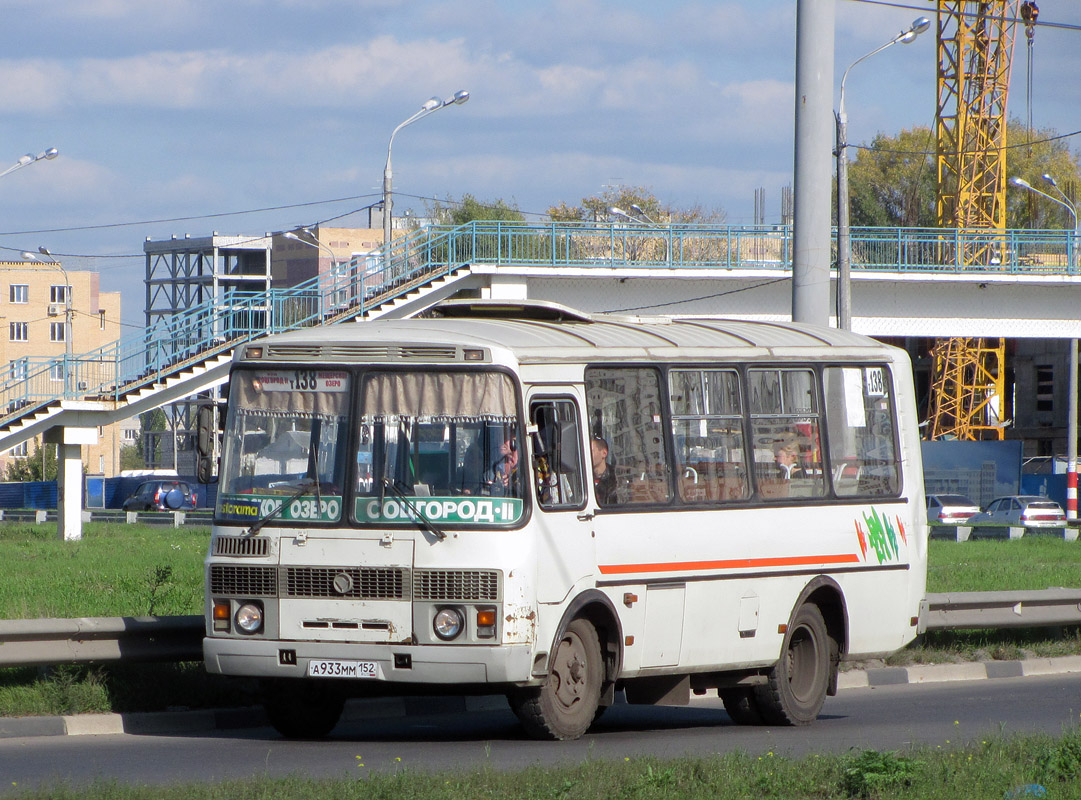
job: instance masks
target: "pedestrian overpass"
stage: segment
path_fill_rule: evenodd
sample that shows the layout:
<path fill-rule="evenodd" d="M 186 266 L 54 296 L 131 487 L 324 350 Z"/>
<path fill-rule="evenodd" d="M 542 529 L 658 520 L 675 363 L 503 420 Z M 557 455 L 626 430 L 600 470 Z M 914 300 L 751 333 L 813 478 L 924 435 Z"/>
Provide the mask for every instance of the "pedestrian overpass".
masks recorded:
<path fill-rule="evenodd" d="M 94 442 L 99 427 L 207 390 L 225 381 L 233 349 L 268 334 L 305 327 L 414 315 L 461 291 L 496 298 L 554 300 L 586 311 L 773 319 L 790 319 L 792 240 L 789 226 L 641 225 L 574 223 L 538 224 L 476 221 L 457 227 L 432 225 L 395 240 L 385 252 L 355 260 L 298 285 L 256 293 L 234 291 L 157 322 L 153 327 L 88 353 L 13 361 L 0 387 L 0 451 L 39 435 L 59 446 L 59 527 L 64 538 L 78 538 L 81 526 L 82 476 L 80 445 Z M 1078 302 L 1081 282 L 1070 231 L 972 231 L 945 229 L 859 228 L 852 230 L 853 330 L 875 336 L 1081 338 Z M 996 253 L 987 266 L 962 266 L 960 255 L 977 247 Z"/>

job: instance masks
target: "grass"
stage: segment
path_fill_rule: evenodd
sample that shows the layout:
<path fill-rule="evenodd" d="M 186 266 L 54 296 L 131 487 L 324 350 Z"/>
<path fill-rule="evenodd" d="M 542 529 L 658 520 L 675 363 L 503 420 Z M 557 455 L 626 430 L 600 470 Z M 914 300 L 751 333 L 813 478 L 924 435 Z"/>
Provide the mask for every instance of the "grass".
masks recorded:
<path fill-rule="evenodd" d="M 1081 542 L 1069 542 L 1049 536 L 1028 536 L 1017 540 L 980 540 L 964 542 L 930 541 L 927 589 L 929 593 L 1044 589 L 1054 587 L 1077 588 L 1081 582 Z"/>
<path fill-rule="evenodd" d="M 1067 730 L 1062 737 L 1032 736 L 977 740 L 955 749 L 923 747 L 900 752 L 864 750 L 842 755 L 814 755 L 796 759 L 766 753 L 759 755 L 737 753 L 701 758 L 664 759 L 632 757 L 619 761 L 589 759 L 578 765 L 508 771 L 486 768 L 430 773 L 404 768 L 399 759 L 389 764 L 358 764 L 355 778 L 317 779 L 297 775 L 278 779 L 260 778 L 222 783 L 157 786 L 124 786 L 100 781 L 89 786 L 46 785 L 39 787 L 14 787 L 22 798 L 53 798 L 57 800 L 253 800 L 270 797 L 280 800 L 321 800 L 330 796 L 342 800 L 475 800 L 482 797 L 503 800 L 594 800 L 601 797 L 632 800 L 720 800 L 812 798 L 819 800 L 893 800 L 900 797 L 927 800 L 979 800 L 1041 796 L 1041 788 L 1048 798 L 1081 796 L 1081 733 Z"/>
<path fill-rule="evenodd" d="M 0 524 L 0 563 L 5 563 L 5 580 L 0 583 L 0 618 L 168 615 L 202 614 L 203 584 L 202 562 L 209 542 L 209 529 L 94 523 L 86 525 L 83 541 L 60 542 L 52 525 Z M 0 669 L 0 715 L 63 714 L 237 705 L 254 702 L 254 687 L 249 683 L 207 675 L 200 664 L 108 665 L 33 669 Z M 1077 586 L 1081 579 L 1081 544 L 1043 536 L 1011 541 L 930 542 L 928 592 L 1039 589 L 1055 586 Z M 1070 629 L 1058 631 L 1026 630 L 932 632 L 884 662 L 894 666 L 985 660 L 1011 660 L 1081 653 L 1081 631 Z"/>
<path fill-rule="evenodd" d="M 4 563 L 4 580 L 0 582 L 0 618 L 9 619 L 202 614 L 203 604 L 203 561 L 209 544 L 210 528 L 180 528 L 104 523 L 85 524 L 83 540 L 71 542 L 60 541 L 53 525 L 0 524 L 0 563 Z"/>

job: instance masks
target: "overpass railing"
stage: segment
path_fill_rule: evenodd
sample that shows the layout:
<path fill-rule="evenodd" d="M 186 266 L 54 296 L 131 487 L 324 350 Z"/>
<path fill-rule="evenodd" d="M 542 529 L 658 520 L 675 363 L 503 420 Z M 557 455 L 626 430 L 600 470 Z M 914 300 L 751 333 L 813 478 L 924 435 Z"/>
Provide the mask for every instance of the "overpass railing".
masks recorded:
<path fill-rule="evenodd" d="M 0 426 L 59 399 L 113 399 L 265 334 L 353 319 L 465 264 L 528 266 L 540 268 L 684 270 L 788 270 L 791 265 L 791 226 L 652 225 L 569 222 L 531 223 L 475 221 L 461 226 L 430 226 L 396 239 L 386 251 L 355 259 L 298 285 L 254 293 L 234 290 L 154 323 L 147 329 L 93 351 L 69 356 L 15 359 L 0 378 Z M 851 233 L 853 269 L 930 273 L 1076 274 L 1075 242 L 1070 231 L 987 231 L 905 228 L 854 228 Z M 990 254 L 985 265 L 965 266 L 965 254 L 976 250 Z"/>

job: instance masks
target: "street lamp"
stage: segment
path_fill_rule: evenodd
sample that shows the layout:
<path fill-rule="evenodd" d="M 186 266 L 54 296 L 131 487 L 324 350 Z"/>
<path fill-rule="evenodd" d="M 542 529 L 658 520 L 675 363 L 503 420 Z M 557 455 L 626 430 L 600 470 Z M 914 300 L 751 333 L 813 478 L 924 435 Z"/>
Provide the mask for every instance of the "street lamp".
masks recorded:
<path fill-rule="evenodd" d="M 388 145 L 388 151 L 383 181 L 384 247 L 384 258 L 388 258 L 387 253 L 391 238 L 392 200 L 392 148 L 395 136 L 403 128 L 449 105 L 461 105 L 469 99 L 469 92 L 465 90 L 459 90 L 450 97 L 444 100 L 437 97 L 431 97 L 422 105 L 421 109 L 397 126 L 392 132 Z"/>
<path fill-rule="evenodd" d="M 312 237 L 312 241 L 300 237 L 297 233 L 290 231 L 282 234 L 284 238 L 290 239 L 311 247 L 324 250 L 330 255 L 330 277 L 331 285 L 334 286 L 334 297 L 332 302 L 335 306 L 342 302 L 341 297 L 338 296 L 340 291 L 336 285 L 339 278 L 337 254 L 328 246 L 321 242 L 316 234 L 310 228 L 302 228 L 303 231 Z"/>
<path fill-rule="evenodd" d="M 71 390 L 70 374 L 72 362 L 72 320 L 73 316 L 72 299 L 72 286 L 66 270 L 45 246 L 40 246 L 37 251 L 49 260 L 42 259 L 38 254 L 27 252 L 22 253 L 23 260 L 33 261 L 55 267 L 61 271 L 64 277 L 65 319 L 64 335 L 65 347 L 64 369 L 65 395 L 69 395 Z"/>
<path fill-rule="evenodd" d="M 930 20 L 925 17 L 918 17 L 910 27 L 886 43 L 853 62 L 843 74 L 840 86 L 839 106 L 836 115 L 837 146 L 836 150 L 837 166 L 837 265 L 838 269 L 836 302 L 837 308 L 837 328 L 851 330 L 850 206 L 849 199 L 847 144 L 847 115 L 845 107 L 845 82 L 851 69 L 868 58 L 898 43 L 909 44 L 930 27 Z"/>
<path fill-rule="evenodd" d="M 0 172 L 1 177 L 36 162 L 40 160 L 51 160 L 56 158 L 59 154 L 58 149 L 54 147 L 47 149 L 41 153 L 36 155 L 29 153 L 22 156 L 12 165 Z"/>
<path fill-rule="evenodd" d="M 630 209 L 638 216 L 633 216 L 620 208 L 613 206 L 608 208 L 609 215 L 623 218 L 632 223 L 640 225 L 650 225 L 659 226 L 662 224 L 651 218 L 638 204 L 631 204 Z M 665 239 L 666 259 L 666 263 L 670 264 L 672 256 L 672 234 L 670 228 Z"/>
<path fill-rule="evenodd" d="M 1078 376 L 1078 339 L 1074 336 L 1070 341 L 1068 372 L 1069 377 L 1068 394 L 1067 473 L 1067 520 L 1074 520 L 1078 519 L 1077 444 L 1078 427 L 1077 422 L 1079 381 Z M 1076 205 L 1058 186 L 1054 178 L 1045 172 L 1041 177 L 1052 186 L 1061 197 L 1061 199 L 1035 188 L 1026 180 L 1017 175 L 1009 180 L 1012 185 L 1042 196 L 1066 208 L 1073 218 L 1074 224 L 1072 247 L 1068 246 L 1070 272 L 1075 271 L 1078 259 L 1077 249 L 1079 242 L 1078 214 Z"/>

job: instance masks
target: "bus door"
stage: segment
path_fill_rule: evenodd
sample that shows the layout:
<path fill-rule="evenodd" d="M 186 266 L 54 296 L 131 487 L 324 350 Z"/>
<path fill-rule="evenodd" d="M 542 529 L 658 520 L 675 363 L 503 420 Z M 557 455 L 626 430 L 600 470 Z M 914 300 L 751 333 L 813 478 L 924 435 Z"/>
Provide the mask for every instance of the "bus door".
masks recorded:
<path fill-rule="evenodd" d="M 585 377 L 593 493 L 586 511 L 595 535 L 599 584 L 612 599 L 621 616 L 625 636 L 635 642 L 624 654 L 624 664 L 629 668 L 665 667 L 679 663 L 687 600 L 686 565 L 700 557 L 695 548 L 694 530 L 688 515 L 669 512 L 673 489 L 672 464 L 665 447 L 666 437 L 661 405 L 662 385 L 658 370 L 649 367 L 587 367 Z"/>
<path fill-rule="evenodd" d="M 537 599 L 543 603 L 557 603 L 563 601 L 576 584 L 591 576 L 595 570 L 595 554 L 591 526 L 581 513 L 586 506 L 586 466 L 583 456 L 580 405 L 571 387 L 561 390 L 545 387 L 544 392 L 532 392 L 528 398 L 533 482 L 538 511 L 533 518 L 538 530 L 538 556 Z"/>

